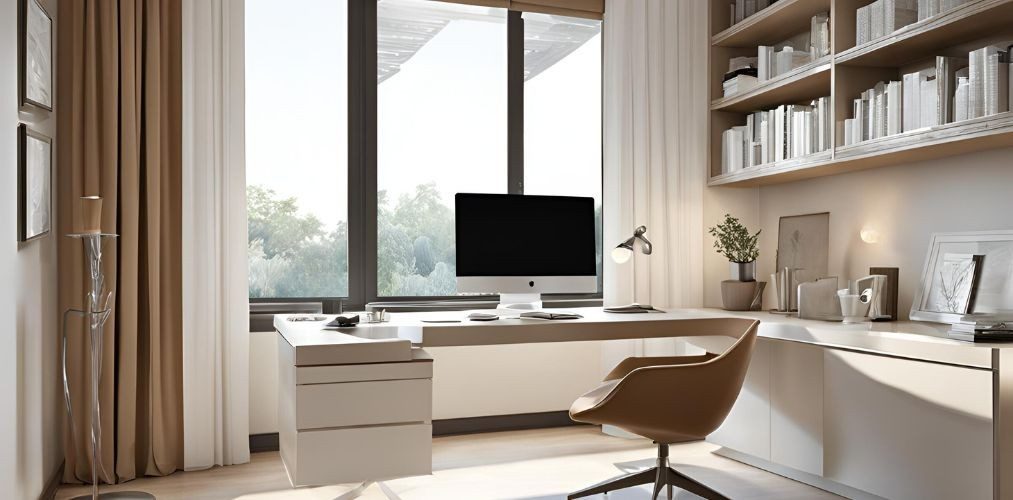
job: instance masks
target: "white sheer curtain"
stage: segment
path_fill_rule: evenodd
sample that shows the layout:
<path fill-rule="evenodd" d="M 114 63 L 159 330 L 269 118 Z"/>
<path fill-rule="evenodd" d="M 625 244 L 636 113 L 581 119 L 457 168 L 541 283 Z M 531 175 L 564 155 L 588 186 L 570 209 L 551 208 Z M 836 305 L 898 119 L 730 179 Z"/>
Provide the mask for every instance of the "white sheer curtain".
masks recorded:
<path fill-rule="evenodd" d="M 605 305 L 626 304 L 635 301 L 661 308 L 700 307 L 703 301 L 703 191 L 706 183 L 707 139 L 707 81 L 708 21 L 706 0 L 614 0 L 606 2 L 604 45 L 604 232 L 605 241 L 604 294 Z M 626 356 L 682 354 L 677 342 L 669 340 L 611 342 L 603 348 L 603 369 L 607 371 Z M 635 253 L 635 258 L 619 266 L 608 258 L 611 248 L 630 236 L 637 225 L 646 225 L 655 250 L 651 256 Z M 637 290 L 633 290 L 634 260 Z"/>
<path fill-rule="evenodd" d="M 184 468 L 190 470 L 249 462 L 249 354 L 246 198 L 245 194 L 243 0 L 183 0 L 183 262 Z"/>

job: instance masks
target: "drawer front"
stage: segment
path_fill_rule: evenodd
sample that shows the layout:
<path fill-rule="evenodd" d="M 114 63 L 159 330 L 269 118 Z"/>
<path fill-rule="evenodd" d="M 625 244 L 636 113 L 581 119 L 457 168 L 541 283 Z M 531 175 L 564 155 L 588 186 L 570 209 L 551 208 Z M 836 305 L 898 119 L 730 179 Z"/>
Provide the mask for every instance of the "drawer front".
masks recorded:
<path fill-rule="evenodd" d="M 297 430 L 322 428 L 405 423 L 430 422 L 432 414 L 432 381 L 428 379 L 400 380 L 308 385 L 296 386 L 297 402 Z"/>
<path fill-rule="evenodd" d="M 359 428 L 298 431 L 298 446 L 295 472 L 291 474 L 295 486 L 323 485 L 387 479 L 410 476 L 432 474 L 432 455 L 431 444 L 432 424 L 414 424 Z"/>
<path fill-rule="evenodd" d="M 341 365 L 305 366 L 296 367 L 296 384 L 318 384 L 412 379 L 431 379 L 433 372 L 433 361 L 415 361 L 414 362 Z"/>

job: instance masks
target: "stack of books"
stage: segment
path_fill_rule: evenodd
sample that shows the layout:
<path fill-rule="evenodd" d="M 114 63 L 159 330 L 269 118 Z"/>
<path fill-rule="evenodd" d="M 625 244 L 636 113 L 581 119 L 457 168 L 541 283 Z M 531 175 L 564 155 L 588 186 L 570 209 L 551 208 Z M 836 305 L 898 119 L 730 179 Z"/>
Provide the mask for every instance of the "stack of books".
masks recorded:
<path fill-rule="evenodd" d="M 858 9 L 856 13 L 856 46 L 870 42 L 891 34 L 896 31 L 908 25 L 918 21 L 918 9 L 917 0 L 877 0 L 872 3 Z"/>
<path fill-rule="evenodd" d="M 810 31 L 791 38 L 771 46 L 758 46 L 757 59 L 758 77 L 761 82 L 771 79 L 829 55 L 830 51 L 829 13 L 821 13 L 812 17 L 810 25 Z"/>
<path fill-rule="evenodd" d="M 755 112 L 747 116 L 745 126 L 732 127 L 722 134 L 722 173 L 732 173 L 742 169 L 783 160 L 801 157 L 828 150 L 831 146 L 830 107 L 829 97 L 821 97 L 806 105 L 788 104 L 769 110 Z"/>
<path fill-rule="evenodd" d="M 730 24 L 734 25 L 759 12 L 777 0 L 734 0 L 730 5 Z"/>
<path fill-rule="evenodd" d="M 936 15 L 941 14 L 966 3 L 971 0 L 917 0 L 917 20 L 920 21 L 927 19 Z"/>
<path fill-rule="evenodd" d="M 852 118 L 844 120 L 845 146 L 896 134 L 1010 111 L 1013 100 L 1013 65 L 1011 61 L 1012 46 L 989 46 L 969 52 L 969 58 L 936 56 L 934 66 L 903 75 L 901 81 L 880 82 L 873 88 L 865 91 L 854 101 Z"/>
<path fill-rule="evenodd" d="M 738 57 L 729 60 L 729 71 L 724 75 L 723 84 L 723 95 L 726 97 L 750 90 L 759 83 L 756 65 L 757 59 L 746 57 Z"/>
<path fill-rule="evenodd" d="M 948 336 L 958 340 L 977 342 L 1013 341 L 1013 315 L 998 316 L 992 315 L 969 314 L 962 317 L 960 321 L 951 326 Z"/>
<path fill-rule="evenodd" d="M 902 117 L 904 89 L 900 81 L 878 82 L 874 87 L 863 92 L 858 99 L 853 100 L 853 118 L 844 120 L 845 145 L 855 144 L 862 141 L 880 138 L 902 132 Z"/>

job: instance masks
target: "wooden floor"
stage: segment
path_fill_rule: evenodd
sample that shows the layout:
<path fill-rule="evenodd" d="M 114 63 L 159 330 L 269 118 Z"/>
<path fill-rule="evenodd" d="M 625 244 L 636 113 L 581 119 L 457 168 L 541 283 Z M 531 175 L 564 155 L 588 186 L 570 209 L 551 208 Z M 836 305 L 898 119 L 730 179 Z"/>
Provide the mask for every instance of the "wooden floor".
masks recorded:
<path fill-rule="evenodd" d="M 580 426 L 565 428 L 441 437 L 433 440 L 433 475 L 387 481 L 383 485 L 401 499 L 480 500 L 484 499 L 539 500 L 562 499 L 568 493 L 624 473 L 654 465 L 655 448 L 646 440 L 629 440 L 603 435 L 597 427 Z M 182 499 L 307 500 L 347 498 L 352 485 L 291 489 L 277 452 L 253 454 L 250 464 L 175 474 L 161 478 L 145 478 L 102 490 L 145 490 L 162 499 Z M 734 499 L 806 499 L 837 498 L 830 493 L 712 454 L 716 446 L 703 442 L 672 445 L 670 461 L 675 468 Z M 610 493 L 609 500 L 648 499 L 650 495 L 648 486 Z M 382 500 L 387 498 L 379 485 L 367 487 L 360 498 Z M 86 487 L 67 487 L 59 489 L 57 500 L 89 492 Z M 675 495 L 679 500 L 699 498 L 682 490 Z"/>

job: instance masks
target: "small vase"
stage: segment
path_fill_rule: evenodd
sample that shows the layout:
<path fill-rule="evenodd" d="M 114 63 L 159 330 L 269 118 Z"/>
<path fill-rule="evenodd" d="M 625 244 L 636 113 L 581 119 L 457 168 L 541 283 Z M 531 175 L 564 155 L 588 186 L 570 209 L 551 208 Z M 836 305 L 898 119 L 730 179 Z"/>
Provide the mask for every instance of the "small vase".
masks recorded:
<path fill-rule="evenodd" d="M 755 281 L 755 261 L 754 261 L 744 263 L 730 262 L 731 275 L 731 279 L 743 282 L 750 282 Z"/>

